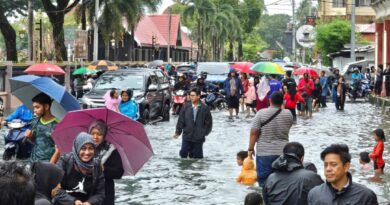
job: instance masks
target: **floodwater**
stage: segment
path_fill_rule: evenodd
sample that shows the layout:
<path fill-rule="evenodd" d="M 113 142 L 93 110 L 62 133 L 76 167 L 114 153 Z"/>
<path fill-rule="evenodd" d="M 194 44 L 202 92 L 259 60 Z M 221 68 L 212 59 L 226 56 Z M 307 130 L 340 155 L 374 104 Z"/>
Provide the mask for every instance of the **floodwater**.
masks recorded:
<path fill-rule="evenodd" d="M 247 149 L 249 138 L 250 120 L 245 119 L 243 114 L 234 122 L 227 122 L 227 112 L 212 112 L 214 125 L 212 133 L 208 136 L 204 145 L 205 160 L 196 160 L 180 159 L 178 154 L 181 144 L 181 139 L 173 139 L 177 117 L 172 117 L 170 122 L 161 122 L 154 125 L 147 125 L 146 129 L 154 149 L 155 155 L 140 171 L 136 176 L 126 177 L 116 182 L 116 204 L 149 205 L 172 204 L 179 205 L 183 204 L 190 205 L 234 205 L 243 204 L 246 193 L 259 189 L 255 187 L 249 187 L 237 184 L 235 180 L 240 171 L 235 159 L 238 151 Z M 292 127 L 290 134 L 290 141 L 299 141 L 305 146 L 305 161 L 313 162 L 317 166 L 318 172 L 324 180 L 322 162 L 320 158 L 320 152 L 327 146 L 333 143 L 348 143 L 352 157 L 351 173 L 355 182 L 361 183 L 372 189 L 377 194 L 380 203 L 390 202 L 390 173 L 384 174 L 382 183 L 374 183 L 369 180 L 372 174 L 364 174 L 359 171 L 359 152 L 364 151 L 371 152 L 375 143 L 371 132 L 377 128 L 383 128 L 386 134 L 390 137 L 390 117 L 381 114 L 381 110 L 367 103 L 357 103 L 346 104 L 344 112 L 336 111 L 333 104 L 329 102 L 328 107 L 314 114 L 312 119 L 298 119 L 298 123 Z M 390 163 L 389 150 L 389 145 L 385 145 L 384 157 L 386 162 Z M 390 172 L 390 168 L 385 167 L 385 173 Z M 1 141 L 0 147 L 3 147 L 3 141 Z"/>

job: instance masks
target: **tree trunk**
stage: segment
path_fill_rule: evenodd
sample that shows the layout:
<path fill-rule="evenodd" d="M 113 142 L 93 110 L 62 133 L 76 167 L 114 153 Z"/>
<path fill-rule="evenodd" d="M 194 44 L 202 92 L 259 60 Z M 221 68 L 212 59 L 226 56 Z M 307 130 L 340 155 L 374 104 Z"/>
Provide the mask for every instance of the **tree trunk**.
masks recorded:
<path fill-rule="evenodd" d="M 81 10 L 82 14 L 81 18 L 82 30 L 86 30 L 86 20 L 87 22 L 86 13 L 86 7 L 84 2 L 82 5 L 81 3 Z"/>
<path fill-rule="evenodd" d="M 16 39 L 16 33 L 4 14 L 4 11 L 1 5 L 0 7 L 0 30 L 2 34 L 5 41 L 7 57 L 8 62 L 9 61 L 17 61 Z"/>
<path fill-rule="evenodd" d="M 132 25 L 131 28 L 131 40 L 130 44 L 131 50 L 130 55 L 131 57 L 130 56 L 130 61 L 135 61 L 135 39 L 134 35 L 135 31 L 135 25 Z"/>
<path fill-rule="evenodd" d="M 230 40 L 229 45 L 228 60 L 228 61 L 232 62 L 234 60 L 233 57 L 233 44 L 232 40 Z"/>
<path fill-rule="evenodd" d="M 201 61 L 200 60 L 200 55 L 201 41 L 200 42 L 201 35 L 201 31 L 200 18 L 198 18 L 198 35 L 197 40 L 198 48 L 197 55 L 196 59 L 197 57 L 197 62 Z"/>
<path fill-rule="evenodd" d="M 72 10 L 78 4 L 80 0 L 74 0 L 69 6 L 69 0 L 60 0 L 62 1 L 57 0 L 57 4 L 55 5 L 53 4 L 51 0 L 41 0 L 46 13 L 48 16 L 53 28 L 53 36 L 55 48 L 55 52 L 56 60 L 58 61 L 62 61 L 67 59 L 65 43 L 64 42 L 64 28 L 63 30 L 64 18 L 65 14 Z"/>
<path fill-rule="evenodd" d="M 50 18 L 50 21 L 53 27 L 53 37 L 55 48 L 55 55 L 56 61 L 63 62 L 61 61 L 67 60 L 66 49 L 64 41 L 64 31 L 63 27 L 64 21 L 64 15 L 62 15 L 58 13 L 56 16 L 56 18 Z"/>
<path fill-rule="evenodd" d="M 243 44 L 242 46 L 243 43 L 241 38 L 239 38 L 238 53 L 238 59 L 236 60 L 241 61 L 242 60 L 243 54 Z"/>
<path fill-rule="evenodd" d="M 110 40 L 106 41 L 105 48 L 105 59 L 110 60 L 110 57 L 109 59 L 110 56 L 109 55 L 110 51 L 109 53 L 110 49 L 110 41 L 108 41 Z"/>

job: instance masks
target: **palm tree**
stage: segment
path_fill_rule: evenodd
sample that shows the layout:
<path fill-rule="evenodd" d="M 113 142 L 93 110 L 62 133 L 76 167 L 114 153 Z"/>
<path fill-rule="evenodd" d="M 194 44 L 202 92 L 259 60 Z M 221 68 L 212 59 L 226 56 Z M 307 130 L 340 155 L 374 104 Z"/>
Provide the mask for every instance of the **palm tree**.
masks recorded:
<path fill-rule="evenodd" d="M 204 53 L 205 28 L 204 24 L 208 21 L 210 15 L 215 12 L 215 7 L 213 3 L 209 0 L 189 0 L 186 2 L 188 6 L 183 13 L 184 20 L 187 21 L 189 17 L 194 18 L 196 18 L 196 22 L 197 30 L 196 34 L 197 38 L 197 42 L 200 53 L 198 51 L 197 56 L 197 61 L 204 58 Z"/>

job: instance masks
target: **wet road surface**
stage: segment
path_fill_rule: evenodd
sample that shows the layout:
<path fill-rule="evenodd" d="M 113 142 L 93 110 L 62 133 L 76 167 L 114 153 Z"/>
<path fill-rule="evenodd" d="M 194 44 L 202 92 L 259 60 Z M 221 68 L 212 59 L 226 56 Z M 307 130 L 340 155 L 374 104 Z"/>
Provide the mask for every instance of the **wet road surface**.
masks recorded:
<path fill-rule="evenodd" d="M 236 163 L 236 153 L 241 150 L 247 150 L 251 120 L 244 118 L 244 114 L 240 114 L 240 119 L 227 123 L 227 112 L 212 112 L 214 125 L 212 133 L 208 136 L 204 145 L 204 151 L 205 159 L 199 160 L 180 159 L 178 154 L 181 144 L 181 138 L 173 139 L 177 117 L 172 117 L 170 122 L 161 122 L 154 125 L 147 125 L 146 129 L 154 149 L 155 155 L 141 170 L 136 176 L 125 178 L 116 182 L 116 204 L 149 205 L 171 204 L 180 205 L 225 205 L 229 204 L 234 205 L 243 204 L 246 193 L 254 191 L 257 187 L 249 187 L 237 184 L 235 180 L 241 170 Z M 357 103 L 346 104 L 344 112 L 336 111 L 333 104 L 329 103 L 328 108 L 322 109 L 314 114 L 312 119 L 298 119 L 298 123 L 292 127 L 290 134 L 290 141 L 299 141 L 305 146 L 305 161 L 313 162 L 317 166 L 318 172 L 324 180 L 322 162 L 320 158 L 320 152 L 327 146 L 333 143 L 348 143 L 352 157 L 351 171 L 355 182 L 362 183 L 375 191 L 380 203 L 390 202 L 390 173 L 383 175 L 383 183 L 375 183 L 368 180 L 373 174 L 362 174 L 359 170 L 359 152 L 364 151 L 371 152 L 375 143 L 371 132 L 379 127 L 384 129 L 386 134 L 390 137 L 390 117 L 381 115 L 381 110 L 367 103 Z M 386 141 L 384 156 L 386 162 L 390 161 L 388 146 Z M 3 140 L 0 140 L 0 147 L 3 148 Z M 390 171 L 385 166 L 385 173 Z M 3 135 L 6 130 L 2 130 Z"/>

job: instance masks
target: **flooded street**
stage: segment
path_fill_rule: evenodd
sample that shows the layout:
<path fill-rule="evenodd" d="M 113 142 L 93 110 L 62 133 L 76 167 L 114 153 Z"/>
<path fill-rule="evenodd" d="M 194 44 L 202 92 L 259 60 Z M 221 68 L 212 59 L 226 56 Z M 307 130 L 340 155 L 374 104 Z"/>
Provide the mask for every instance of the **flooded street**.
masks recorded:
<path fill-rule="evenodd" d="M 147 204 L 155 205 L 160 204 L 195 204 L 204 205 L 229 204 L 234 205 L 243 204 L 245 195 L 259 188 L 245 186 L 237 184 L 235 180 L 240 171 L 235 159 L 238 151 L 247 150 L 251 120 L 245 119 L 243 114 L 234 122 L 227 122 L 227 112 L 212 112 L 214 125 L 212 133 L 208 136 L 204 145 L 205 160 L 183 160 L 179 158 L 179 151 L 181 144 L 181 139 L 173 139 L 177 117 L 172 117 L 170 122 L 147 126 L 146 129 L 154 149 L 155 155 L 141 170 L 135 177 L 127 177 L 116 182 L 116 204 L 130 204 L 134 205 Z M 313 162 L 317 166 L 318 172 L 324 180 L 322 162 L 320 158 L 320 152 L 327 146 L 333 143 L 348 143 L 352 157 L 352 170 L 353 180 L 363 184 L 374 190 L 382 204 L 390 201 L 390 173 L 384 174 L 384 183 L 374 183 L 369 181 L 370 175 L 364 175 L 359 172 L 359 161 L 358 156 L 361 151 L 367 151 L 371 152 L 375 143 L 371 133 L 377 127 L 384 128 L 389 140 L 390 132 L 390 118 L 381 115 L 381 110 L 367 103 L 359 103 L 347 104 L 344 112 L 337 112 L 333 104 L 329 103 L 327 108 L 315 113 L 313 119 L 298 119 L 298 123 L 292 127 L 290 134 L 290 141 L 299 141 L 305 146 L 305 161 Z M 385 145 L 384 157 L 386 162 L 390 163 L 389 150 L 389 145 Z M 385 173 L 389 172 L 389 168 L 385 166 Z M 3 140 L 1 140 L 1 147 L 3 147 Z"/>

